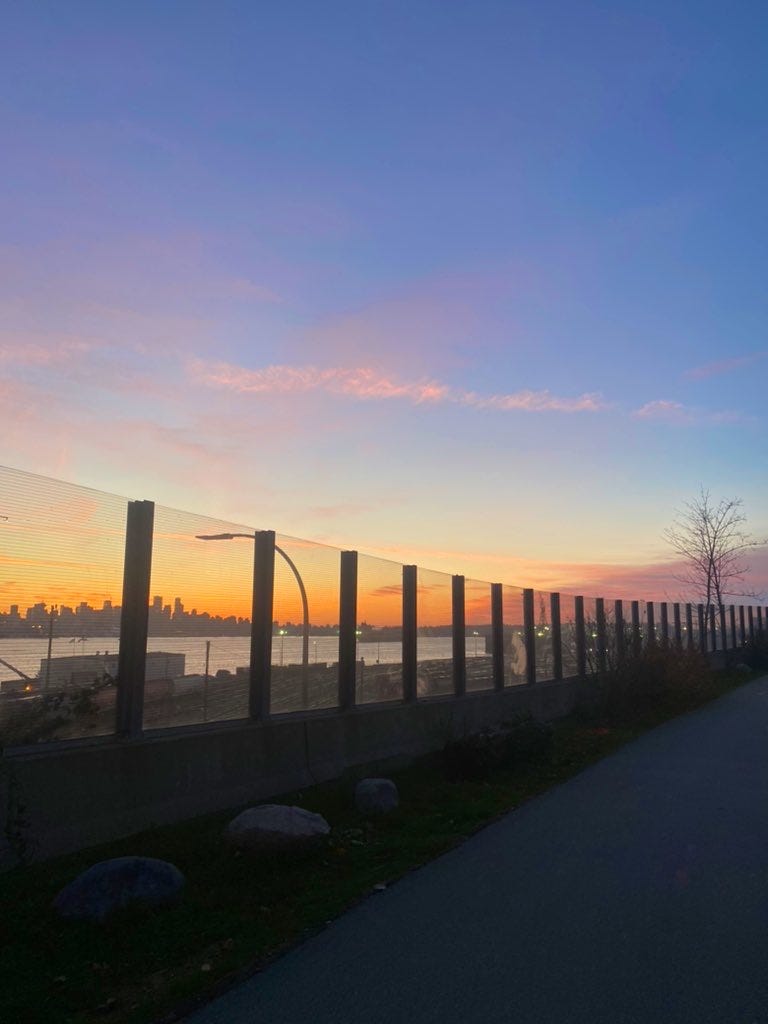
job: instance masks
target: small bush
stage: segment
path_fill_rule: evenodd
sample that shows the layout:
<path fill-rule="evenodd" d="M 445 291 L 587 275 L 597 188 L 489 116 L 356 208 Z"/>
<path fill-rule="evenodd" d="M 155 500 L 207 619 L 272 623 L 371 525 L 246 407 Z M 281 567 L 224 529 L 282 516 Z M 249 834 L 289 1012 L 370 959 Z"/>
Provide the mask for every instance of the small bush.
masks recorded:
<path fill-rule="evenodd" d="M 598 696 L 589 709 L 608 719 L 614 724 L 631 724 L 638 719 L 664 708 L 671 712 L 682 710 L 694 700 L 701 697 L 712 684 L 712 670 L 705 656 L 698 650 L 682 650 L 668 644 L 658 644 L 645 648 L 638 654 L 629 653 L 617 662 L 615 666 L 598 679 Z"/>
<path fill-rule="evenodd" d="M 765 630 L 756 634 L 753 639 L 747 641 L 744 647 L 740 653 L 740 660 L 754 670 L 758 670 L 768 669 L 768 634 Z"/>
<path fill-rule="evenodd" d="M 443 749 L 443 767 L 447 778 L 452 781 L 475 781 L 487 779 L 497 770 L 518 765 L 540 763 L 550 758 L 552 749 L 553 734 L 550 726 L 537 722 L 528 716 L 518 720 L 502 723 L 498 729 L 485 729 L 478 733 L 448 742 Z"/>
<path fill-rule="evenodd" d="M 0 727 L 0 747 L 10 747 L 37 743 L 58 738 L 57 735 L 62 728 L 73 722 L 78 722 L 81 728 L 96 724 L 100 710 L 96 697 L 101 690 L 115 685 L 113 679 L 106 674 L 87 685 L 70 688 L 64 688 L 11 704 L 6 707 L 4 719 Z"/>

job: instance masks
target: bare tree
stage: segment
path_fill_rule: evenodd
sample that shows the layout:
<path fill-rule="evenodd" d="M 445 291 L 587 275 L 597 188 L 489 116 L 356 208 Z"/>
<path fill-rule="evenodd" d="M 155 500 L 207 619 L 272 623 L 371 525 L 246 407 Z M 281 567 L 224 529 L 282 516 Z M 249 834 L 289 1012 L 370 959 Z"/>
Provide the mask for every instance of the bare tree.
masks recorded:
<path fill-rule="evenodd" d="M 750 566 L 743 560 L 746 552 L 766 542 L 756 539 L 744 530 L 745 518 L 742 499 L 721 499 L 716 505 L 710 496 L 710 492 L 702 487 L 699 494 L 693 501 L 684 503 L 684 510 L 678 510 L 673 525 L 664 531 L 664 537 L 685 562 L 685 569 L 674 578 L 693 589 L 707 607 L 714 603 L 722 605 L 726 596 L 760 597 L 754 593 L 732 590 L 735 584 L 744 582 Z"/>

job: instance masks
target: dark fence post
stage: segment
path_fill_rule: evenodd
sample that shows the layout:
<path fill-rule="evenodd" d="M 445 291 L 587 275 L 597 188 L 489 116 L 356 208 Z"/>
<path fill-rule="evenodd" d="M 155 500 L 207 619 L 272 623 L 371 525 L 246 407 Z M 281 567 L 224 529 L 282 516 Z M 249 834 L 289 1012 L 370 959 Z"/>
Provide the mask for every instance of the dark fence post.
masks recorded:
<path fill-rule="evenodd" d="M 604 598 L 598 597 L 595 602 L 596 608 L 596 646 L 597 664 L 599 672 L 604 673 L 606 670 L 606 622 L 604 602 Z"/>
<path fill-rule="evenodd" d="M 739 606 L 739 625 L 740 641 L 739 646 L 743 647 L 746 641 L 745 617 L 744 606 Z"/>
<path fill-rule="evenodd" d="M 634 657 L 639 656 L 642 648 L 642 644 L 639 601 L 636 600 L 631 602 L 632 643 Z"/>
<path fill-rule="evenodd" d="M 692 605 L 687 602 L 685 606 L 686 620 L 687 642 L 686 646 L 688 650 L 693 649 L 694 645 L 694 637 L 693 616 Z"/>
<path fill-rule="evenodd" d="M 654 646 L 656 642 L 655 625 L 654 606 L 653 602 L 646 602 L 647 645 L 650 647 Z"/>
<path fill-rule="evenodd" d="M 501 583 L 492 583 L 491 588 L 491 606 L 492 630 L 491 637 L 493 686 L 495 690 L 504 690 L 504 634 L 503 611 L 503 588 Z"/>
<path fill-rule="evenodd" d="M 402 565 L 402 619 L 403 697 L 406 702 L 411 703 L 417 701 L 417 565 Z"/>
<path fill-rule="evenodd" d="M 534 589 L 526 588 L 523 592 L 524 632 L 526 655 L 526 680 L 529 685 L 533 685 L 536 680 L 536 655 L 535 634 Z"/>
<path fill-rule="evenodd" d="M 668 610 L 668 606 L 667 602 L 661 602 L 660 607 L 660 621 L 661 641 L 663 646 L 667 646 L 669 641 L 669 631 Z"/>
<path fill-rule="evenodd" d="M 623 603 L 620 599 L 614 601 L 614 621 L 616 652 L 616 659 L 618 665 L 624 660 L 626 652 L 625 635 L 625 628 L 623 612 Z"/>
<path fill-rule="evenodd" d="M 551 637 L 553 656 L 553 679 L 560 680 L 563 678 L 562 657 L 561 620 L 560 607 L 560 593 L 551 593 L 550 597 Z"/>
<path fill-rule="evenodd" d="M 465 611 L 465 577 L 461 575 L 452 575 L 452 637 L 453 667 L 453 683 L 454 695 L 458 697 L 463 696 L 466 691 L 466 634 Z"/>
<path fill-rule="evenodd" d="M 759 633 L 762 634 L 764 629 L 763 624 L 763 611 L 762 606 L 757 606 L 757 628 Z"/>
<path fill-rule="evenodd" d="M 749 605 L 748 610 L 748 624 L 749 638 L 750 642 L 754 641 L 755 630 L 754 629 L 754 624 L 753 607 Z"/>
<path fill-rule="evenodd" d="M 275 541 L 275 531 L 259 531 L 254 534 L 254 557 L 252 598 L 249 698 L 249 717 L 254 720 L 264 720 L 269 716 L 271 709 L 271 657 L 272 647 Z M 301 668 L 305 674 L 308 668 L 304 664 Z"/>
<path fill-rule="evenodd" d="M 703 604 L 697 604 L 697 611 L 699 638 L 699 648 L 703 653 L 707 653 L 708 648 L 707 639 L 707 626 Z"/>
<path fill-rule="evenodd" d="M 574 599 L 574 609 L 577 673 L 582 678 L 586 676 L 587 672 L 586 649 L 586 633 L 584 609 L 584 600 L 583 596 L 576 596 Z"/>
<path fill-rule="evenodd" d="M 342 712 L 350 710 L 355 706 L 356 684 L 357 576 L 358 558 L 357 551 L 342 551 L 340 567 L 339 665 L 339 707 Z"/>
<path fill-rule="evenodd" d="M 736 614 L 734 605 L 729 605 L 729 616 L 731 636 L 731 648 L 735 650 L 738 646 L 737 637 Z"/>
<path fill-rule="evenodd" d="M 118 736 L 131 738 L 142 733 L 145 680 L 154 515 L 154 503 L 150 501 L 130 501 L 127 508 L 121 620 L 115 719 L 115 731 Z"/>
<path fill-rule="evenodd" d="M 676 601 L 673 605 L 674 640 L 675 645 L 678 649 L 682 649 L 682 629 L 680 603 Z"/>

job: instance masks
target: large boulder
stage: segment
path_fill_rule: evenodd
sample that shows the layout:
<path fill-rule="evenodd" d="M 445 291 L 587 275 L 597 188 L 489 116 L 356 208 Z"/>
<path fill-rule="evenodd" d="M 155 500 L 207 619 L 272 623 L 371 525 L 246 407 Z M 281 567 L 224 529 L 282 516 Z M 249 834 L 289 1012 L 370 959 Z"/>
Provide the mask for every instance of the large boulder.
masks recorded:
<path fill-rule="evenodd" d="M 184 875 L 171 863 L 155 858 L 133 856 L 116 858 L 100 862 L 85 871 L 59 892 L 54 901 L 54 908 L 63 918 L 102 921 L 116 910 L 135 905 L 154 907 L 168 905 L 177 900 L 185 883 Z"/>
<path fill-rule="evenodd" d="M 225 831 L 225 840 L 239 850 L 254 852 L 303 852 L 322 845 L 329 835 L 330 827 L 327 821 L 320 815 L 295 806 L 266 804 L 245 810 L 230 822 Z"/>
<path fill-rule="evenodd" d="M 386 814 L 399 806 L 399 796 L 397 788 L 394 782 L 385 778 L 366 778 L 357 783 L 355 790 L 355 802 L 358 810 L 364 814 Z"/>

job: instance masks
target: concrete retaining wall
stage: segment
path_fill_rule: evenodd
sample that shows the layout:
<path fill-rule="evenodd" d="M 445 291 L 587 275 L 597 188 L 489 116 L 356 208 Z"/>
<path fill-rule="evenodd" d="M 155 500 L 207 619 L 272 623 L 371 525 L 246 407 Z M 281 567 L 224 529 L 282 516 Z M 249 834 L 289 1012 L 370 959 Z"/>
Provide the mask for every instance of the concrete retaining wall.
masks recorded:
<path fill-rule="evenodd" d="M 342 775 L 346 770 L 407 763 L 410 759 L 441 748 L 448 739 L 472 733 L 525 710 L 541 721 L 565 716 L 591 692 L 592 682 L 573 679 L 422 702 L 360 707 L 342 714 L 336 711 L 294 714 L 262 723 L 239 722 L 172 730 L 128 741 L 109 740 L 85 745 L 58 745 L 9 756 L 7 762 L 17 781 L 28 824 L 26 832 L 37 860 L 132 834 L 150 827 L 263 800 Z"/>

